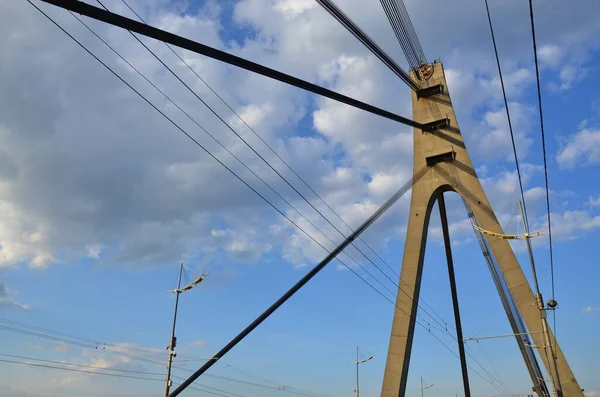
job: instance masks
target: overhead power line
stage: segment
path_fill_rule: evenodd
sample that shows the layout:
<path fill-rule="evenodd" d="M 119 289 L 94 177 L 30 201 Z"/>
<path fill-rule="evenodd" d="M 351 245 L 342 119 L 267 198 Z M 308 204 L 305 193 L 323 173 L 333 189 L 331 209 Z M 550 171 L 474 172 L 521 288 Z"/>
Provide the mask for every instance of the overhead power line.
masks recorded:
<path fill-rule="evenodd" d="M 107 348 L 106 346 L 117 346 L 106 342 L 94 341 L 97 345 L 91 344 L 83 344 L 79 342 L 82 340 L 92 341 L 90 339 L 69 335 L 73 340 L 57 338 L 51 335 L 45 335 L 45 333 L 68 335 L 62 332 L 32 325 L 0 318 L 0 322 L 5 322 L 12 323 L 16 326 L 26 329 L 21 329 L 12 327 L 0 326 L 0 330 L 10 331 L 20 334 L 37 337 L 68 344 L 101 352 L 125 357 L 132 360 L 163 367 L 165 363 L 154 360 L 134 355 L 128 354 Z M 98 367 L 74 363 L 61 362 L 7 354 L 0 354 L 0 356 L 30 360 L 51 364 L 73 367 L 77 367 L 115 372 L 122 372 L 143 375 L 158 375 L 163 376 L 163 373 L 143 371 L 139 371 Z M 230 377 L 220 376 L 219 379 L 239 383 L 244 381 Z M 207 385 L 202 384 L 198 386 L 215 390 L 226 393 L 231 393 L 224 390 L 211 387 Z M 27 329 L 36 329 L 45 332 L 43 333 L 28 331 Z M 147 349 L 135 349 L 132 347 L 127 347 L 131 350 L 147 351 Z M 175 368 L 191 372 L 191 371 L 178 366 L 173 367 Z M 256 383 L 254 384 L 258 386 L 263 386 Z M 90 373 L 98 373 L 96 372 L 90 371 Z M 227 364 L 228 368 L 232 366 Z M 54 366 L 45 366 L 49 368 Z M 69 368 L 64 369 L 69 371 Z"/>
<path fill-rule="evenodd" d="M 111 373 L 92 371 L 82 370 L 74 368 L 70 368 L 53 365 L 27 362 L 11 360 L 0 359 L 0 362 L 7 363 L 36 367 L 46 368 L 66 371 L 84 373 L 105 376 L 124 378 L 152 381 L 163 381 L 163 379 L 151 378 L 131 375 L 127 375 Z"/>
<path fill-rule="evenodd" d="M 36 362 L 40 362 L 60 365 L 63 366 L 83 368 L 92 369 L 96 369 L 104 371 L 119 372 L 146 375 L 156 375 L 163 376 L 163 373 L 131 370 L 122 369 L 114 368 L 109 368 L 89 365 L 58 361 L 49 360 L 8 354 L 1 354 L 0 352 L 0 356 L 5 357 L 36 361 Z"/>
<path fill-rule="evenodd" d="M 143 376 L 129 375 L 132 374 L 141 374 L 164 375 L 161 373 L 149 373 L 149 372 L 107 368 L 64 362 L 53 361 L 14 355 L 0 354 L 0 356 L 18 358 L 37 362 L 0 359 L 0 363 L 5 363 L 26 366 L 64 371 L 82 373 L 93 375 L 105 376 L 148 381 L 157 381 L 161 382 L 165 380 L 158 378 L 152 378 Z M 192 387 L 192 389 L 205 392 L 206 393 L 223 397 L 245 397 L 242 395 L 233 393 L 220 389 L 204 385 L 200 386 Z M 83 370 L 71 367 L 86 368 L 125 373 L 128 374 Z M 57 365 L 45 364 L 41 363 L 52 363 Z M 215 392 L 211 390 L 219 391 L 220 393 Z"/>

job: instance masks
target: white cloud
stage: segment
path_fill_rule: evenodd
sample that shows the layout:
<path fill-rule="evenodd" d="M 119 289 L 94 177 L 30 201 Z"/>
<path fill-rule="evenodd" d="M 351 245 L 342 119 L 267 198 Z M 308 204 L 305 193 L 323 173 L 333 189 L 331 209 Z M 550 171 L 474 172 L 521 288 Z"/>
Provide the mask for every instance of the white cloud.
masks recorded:
<path fill-rule="evenodd" d="M 0 283 L 0 309 L 5 308 L 17 308 L 25 310 L 29 309 L 31 307 L 27 304 L 24 304 L 19 302 L 12 297 L 6 284 L 4 283 Z"/>
<path fill-rule="evenodd" d="M 595 207 L 600 206 L 600 196 L 599 196 L 596 198 L 589 196 L 587 205 L 588 204 L 591 207 Z"/>
<path fill-rule="evenodd" d="M 270 244 L 260 241 L 261 237 L 257 230 L 249 228 L 244 230 L 214 229 L 211 232 L 211 236 L 215 238 L 215 243 L 229 253 L 233 258 L 244 261 L 254 262 L 263 254 L 270 251 L 272 247 Z"/>
<path fill-rule="evenodd" d="M 595 230 L 600 228 L 600 215 L 593 216 L 588 211 L 574 210 L 569 210 L 562 213 L 551 213 L 553 235 L 557 240 L 562 239 L 574 239 L 580 236 L 582 233 Z"/>
<path fill-rule="evenodd" d="M 197 348 L 201 348 L 205 347 L 206 343 L 204 340 L 196 340 L 188 344 L 192 347 Z"/>
<path fill-rule="evenodd" d="M 10 38 L 1 56 L 3 91 L 0 132 L 2 147 L 0 158 L 0 266 L 28 265 L 42 267 L 87 257 L 114 264 L 156 265 L 216 250 L 240 261 L 252 261 L 279 248 L 295 267 L 320 259 L 323 253 L 213 161 L 196 149 L 48 22 L 18 1 L 3 8 L 0 35 Z M 315 99 L 303 92 L 186 52 L 181 54 L 309 183 L 352 227 L 360 223 L 409 176 L 412 165 L 412 130 L 329 100 Z M 276 68 L 405 115 L 411 115 L 409 91 L 400 83 L 390 83 L 393 75 L 313 1 L 251 0 L 234 4 L 230 28 L 253 32 L 242 40 L 221 41 L 224 4 L 214 4 L 193 12 L 160 2 L 145 3 L 141 9 L 151 23 Z M 472 13 L 462 13 L 444 42 L 462 43 L 458 49 L 440 43 L 436 29 L 419 30 L 427 52 L 448 61 L 447 77 L 467 143 L 473 154 L 497 156 L 498 162 L 512 158 L 494 63 L 489 61 L 487 30 L 472 22 Z M 97 23 L 96 29 L 187 110 L 255 171 L 307 215 L 312 212 L 286 185 L 162 69 L 126 32 Z M 564 81 L 572 83 L 578 74 L 560 63 L 579 45 L 583 45 L 597 31 L 592 2 L 584 1 L 577 10 L 559 3 L 556 15 L 581 15 L 575 27 L 552 14 L 544 22 L 553 27 L 545 39 L 553 45 L 540 47 L 542 60 L 563 68 Z M 509 37 L 505 73 L 520 156 L 526 154 L 532 142 L 527 134 L 531 113 L 521 94 L 533 83 L 532 70 L 518 65 L 531 48 L 521 40 Z M 367 3 L 344 1 L 339 5 L 385 48 L 398 48 L 383 14 Z M 272 200 L 277 198 L 170 105 L 166 110 L 214 154 Z M 187 80 L 198 84 L 197 90 L 252 144 L 260 143 L 159 43 L 150 44 Z M 88 35 L 84 41 L 158 105 L 164 105 L 164 100 Z M 372 230 L 385 240 L 399 235 L 405 216 L 396 208 Z M 423 14 L 421 4 L 414 3 L 410 11 L 416 26 L 442 26 L 444 12 Z M 63 25 L 77 33 L 81 27 L 71 16 L 46 7 Z M 258 145 L 257 150 L 293 181 L 297 181 L 269 151 Z M 518 3 L 510 1 L 498 16 L 498 23 L 510 21 Z M 326 222 L 311 214 L 311 219 L 337 241 L 339 237 Z M 282 231 L 282 235 L 260 233 L 275 225 Z M 288 208 L 284 210 L 296 221 L 300 217 Z M 32 98 L 56 98 L 41 104 Z M 470 9 L 463 0 L 453 7 Z M 57 57 L 65 61 L 63 66 L 51 61 Z M 312 128 L 298 129 L 312 119 Z M 14 37 L 15 25 L 24 33 Z M 527 193 L 538 198 L 539 190 Z M 325 207 L 311 197 L 321 210 Z M 506 181 L 510 190 L 515 181 Z M 406 199 L 397 207 L 406 208 Z M 319 242 L 331 244 L 321 236 Z"/>
<path fill-rule="evenodd" d="M 315 2 L 311 0 L 278 0 L 274 6 L 274 8 L 283 14 L 288 18 L 292 18 L 303 12 L 316 6 Z"/>
<path fill-rule="evenodd" d="M 66 353 L 70 351 L 71 347 L 72 346 L 68 344 L 63 342 L 59 342 L 55 344 L 54 351 L 62 353 Z"/>
<path fill-rule="evenodd" d="M 492 158 L 502 156 L 505 160 L 514 162 L 514 155 L 506 111 L 502 106 L 499 110 L 486 112 L 482 124 L 477 130 L 482 133 L 479 143 L 480 148 L 487 156 Z M 529 148 L 533 144 L 533 139 L 527 137 L 526 132 L 530 128 L 533 112 L 533 108 L 522 104 L 518 102 L 509 102 L 509 106 L 514 137 L 518 155 L 520 161 L 525 158 Z"/>
<path fill-rule="evenodd" d="M 87 257 L 91 258 L 92 259 L 99 259 L 102 252 L 102 247 L 99 245 L 95 244 L 87 247 Z"/>
<path fill-rule="evenodd" d="M 584 394 L 585 397 L 599 397 L 600 395 L 600 391 L 598 390 L 591 390 L 589 391 L 585 391 Z"/>
<path fill-rule="evenodd" d="M 559 46 L 552 44 L 548 44 L 541 46 L 538 50 L 538 56 L 541 62 L 551 67 L 556 67 L 562 59 L 565 53 Z"/>
<path fill-rule="evenodd" d="M 600 311 L 600 307 L 587 306 L 583 311 L 585 313 L 590 313 L 598 311 Z M 597 394 L 593 394 L 591 395 L 595 395 Z M 586 395 L 587 397 L 587 394 Z"/>
<path fill-rule="evenodd" d="M 304 263 L 297 263 L 299 264 L 294 264 L 294 268 L 296 269 L 300 269 L 304 268 L 308 266 L 308 264 Z"/>
<path fill-rule="evenodd" d="M 560 69 L 559 76 L 560 82 L 559 84 L 552 82 L 548 83 L 548 87 L 551 91 L 558 92 L 564 92 L 572 88 L 574 84 L 583 81 L 587 77 L 589 72 L 588 68 L 578 65 L 566 65 Z"/>
<path fill-rule="evenodd" d="M 557 161 L 562 168 L 573 168 L 578 165 L 586 165 L 595 164 L 600 162 L 600 129 L 584 128 L 566 139 L 566 144 L 559 152 L 557 156 Z"/>

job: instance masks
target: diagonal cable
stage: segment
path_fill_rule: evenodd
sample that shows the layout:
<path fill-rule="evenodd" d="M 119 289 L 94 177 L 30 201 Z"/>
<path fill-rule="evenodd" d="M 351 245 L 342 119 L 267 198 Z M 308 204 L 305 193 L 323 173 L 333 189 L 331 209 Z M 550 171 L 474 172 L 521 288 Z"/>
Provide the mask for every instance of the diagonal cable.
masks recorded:
<path fill-rule="evenodd" d="M 217 96 L 234 115 L 266 146 L 326 207 L 351 231 L 353 230 L 330 205 L 326 203 L 320 195 L 291 167 L 255 130 L 217 93 L 168 43 L 163 42 L 192 73 Z M 399 278 L 399 274 L 393 270 L 391 266 L 368 244 L 361 237 L 357 238 L 366 246 L 368 250 L 376 256 L 395 276 Z M 419 300 L 444 322 L 444 324 L 439 323 L 433 316 L 420 306 L 419 307 L 436 322 L 443 327 L 448 325 L 445 319 L 441 316 L 428 304 L 423 299 Z M 358 251 L 391 282 L 398 288 L 398 284 L 392 280 L 360 250 Z M 145 24 L 148 23 L 124 0 L 122 0 L 125 6 Z M 329 220 L 313 206 L 306 198 L 302 196 L 327 222 L 335 228 Z M 304 217 L 313 227 L 320 231 L 314 224 Z M 346 236 L 336 228 L 337 231 L 344 237 Z M 274 192 L 278 195 L 287 203 L 287 201 L 276 192 Z M 250 147 L 248 143 L 242 139 L 243 142 Z M 406 286 L 410 288 L 403 280 L 401 280 Z M 351 260 L 358 264 L 356 259 Z M 405 294 L 408 295 L 404 290 L 400 290 Z M 294 210 L 299 213 L 296 209 L 292 206 Z M 369 273 L 363 268 L 368 275 Z M 356 248 L 358 248 L 352 244 Z"/>
<path fill-rule="evenodd" d="M 414 91 L 418 91 L 419 87 L 403 69 L 378 45 L 353 21 L 338 7 L 330 0 L 316 0 L 319 4 L 335 18 L 352 34 L 366 47 L 376 56 L 406 84 Z"/>
<path fill-rule="evenodd" d="M 550 195 L 549 188 L 547 162 L 545 138 L 542 103 L 539 69 L 537 50 L 533 8 L 532 1 L 529 0 L 530 17 L 535 67 L 536 75 L 537 95 L 540 118 L 540 126 L 542 146 L 546 197 L 547 215 L 549 242 L 549 252 L 551 276 L 551 289 L 552 299 L 555 300 L 555 286 L 554 267 L 553 252 L 552 235 L 551 216 L 549 196 Z M 554 337 L 556 337 L 556 316 L 555 311 L 552 311 L 553 315 L 553 319 Z"/>

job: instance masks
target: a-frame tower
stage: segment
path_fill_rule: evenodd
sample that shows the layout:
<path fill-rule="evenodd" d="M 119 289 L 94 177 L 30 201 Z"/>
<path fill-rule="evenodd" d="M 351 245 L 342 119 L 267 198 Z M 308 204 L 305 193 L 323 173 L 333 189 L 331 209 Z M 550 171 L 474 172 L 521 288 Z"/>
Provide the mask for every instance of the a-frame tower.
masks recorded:
<path fill-rule="evenodd" d="M 433 132 L 424 132 L 420 129 L 414 128 L 414 157 L 413 174 L 425 175 L 417 178 L 412 190 L 410 210 L 398 292 L 381 395 L 383 397 L 404 397 L 405 393 L 417 312 L 428 226 L 432 209 L 444 192 L 455 191 L 470 205 L 481 228 L 502 234 L 502 229 L 484 192 L 465 146 L 450 99 L 442 63 L 437 62 L 425 66 L 420 72 L 422 80 L 426 80 L 427 89 L 412 93 L 413 120 L 432 127 Z M 507 240 L 486 236 L 488 245 L 498 264 L 507 285 L 536 347 L 543 348 L 545 344 L 542 329 L 542 322 L 535 296 Z M 574 376 L 559 346 L 556 342 L 553 346 L 560 385 L 564 397 L 583 397 L 583 393 Z M 539 354 L 549 374 L 552 370 L 552 363 L 545 354 Z"/>

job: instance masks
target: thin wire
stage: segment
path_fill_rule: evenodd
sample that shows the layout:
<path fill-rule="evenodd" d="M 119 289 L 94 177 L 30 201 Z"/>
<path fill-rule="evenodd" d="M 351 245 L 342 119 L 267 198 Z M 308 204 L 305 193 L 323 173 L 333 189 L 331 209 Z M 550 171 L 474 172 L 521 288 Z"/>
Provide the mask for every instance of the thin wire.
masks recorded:
<path fill-rule="evenodd" d="M 147 375 L 157 375 L 161 376 L 164 374 L 162 373 L 131 370 L 111 368 L 102 367 L 80 364 L 65 362 L 55 361 L 42 359 L 8 354 L 1 354 L 0 352 L 0 356 L 20 359 L 37 361 L 47 363 L 84 368 L 95 369 L 99 369 L 105 371 L 109 371 L 129 373 Z"/>
<path fill-rule="evenodd" d="M 154 364 L 162 364 L 154 360 L 149 359 L 142 357 L 107 348 L 102 343 L 90 344 L 86 344 L 81 342 L 68 340 L 69 339 L 60 338 L 49 335 L 45 335 L 39 333 L 6 326 L 0 325 L 0 329 L 12 332 L 33 336 L 40 337 L 45 339 L 52 340 L 69 344 L 76 346 L 97 350 L 106 351 L 112 354 L 118 355 L 143 361 Z"/>
<path fill-rule="evenodd" d="M 40 12 L 81 47 L 99 62 L 121 81 L 125 84 L 154 109 L 158 112 L 192 141 L 249 188 L 262 199 L 301 231 L 308 237 L 327 252 L 330 252 L 312 236 L 292 220 L 273 204 L 226 165 L 216 157 L 187 132 L 182 128 L 138 91 L 126 81 L 111 68 L 88 49 L 79 41 L 43 11 L 35 5 L 29 0 L 27 1 Z M 371 288 L 386 299 L 391 302 L 388 298 L 353 269 L 346 264 L 341 259 L 336 258 L 339 262 L 365 283 Z"/>
<path fill-rule="evenodd" d="M 532 39 L 535 65 L 538 103 L 540 118 L 540 126 L 542 146 L 545 183 L 548 227 L 550 263 L 551 277 L 551 289 L 552 299 L 555 300 L 555 282 L 554 271 L 553 248 L 552 239 L 551 216 L 549 196 L 549 188 L 547 162 L 543 114 L 541 93 L 540 78 L 538 60 L 533 8 L 532 1 L 529 0 L 530 17 L 532 34 Z M 556 315 L 553 309 L 553 321 L 554 335 L 556 332 Z"/>
<path fill-rule="evenodd" d="M 128 65 L 178 109 L 192 121 L 198 127 L 218 144 L 244 167 L 263 183 L 269 189 L 289 206 L 314 228 L 333 244 L 336 245 L 333 240 L 310 220 L 299 210 L 278 192 L 229 149 L 223 144 L 212 134 L 201 125 L 188 113 L 179 105 L 175 102 L 128 61 L 107 42 L 103 39 L 89 26 L 73 13 L 70 10 L 69 13 L 75 18 L 110 49 L 122 60 Z M 352 256 L 345 251 L 344 254 L 390 293 L 395 294 L 377 278 L 364 267 Z M 324 246 L 319 244 L 324 249 L 329 252 Z M 387 278 L 398 287 L 389 277 Z M 102 2 L 98 1 L 102 6 Z M 157 56 L 153 53 L 155 57 Z"/>
<path fill-rule="evenodd" d="M 61 370 L 66 371 L 83 373 L 106 376 L 134 379 L 140 380 L 157 381 L 164 381 L 161 379 L 159 379 L 126 375 L 107 373 L 92 371 L 78 370 L 78 369 L 55 366 L 43 364 L 39 364 L 19 361 L 0 359 L 0 362 L 16 364 L 28 366 L 38 367 Z"/>
<path fill-rule="evenodd" d="M 234 371 L 243 375 L 263 381 L 280 387 L 287 390 L 295 390 L 300 393 L 303 393 L 303 395 L 308 396 L 317 397 L 322 396 L 322 394 L 318 394 L 309 390 L 305 390 L 295 387 L 279 383 L 272 380 L 259 375 L 254 374 L 251 372 L 235 367 L 230 364 L 224 363 L 218 360 L 218 363 Z"/>
<path fill-rule="evenodd" d="M 210 86 L 168 43 L 163 42 L 192 73 L 211 91 L 216 95 L 219 99 L 261 142 L 267 146 L 270 150 L 332 213 L 351 231 L 353 230 L 337 213 L 269 144 Z M 217 141 L 226 150 L 276 194 L 313 226 L 318 231 L 333 243 L 331 239 L 317 227 L 306 217 L 284 198 L 225 147 Z M 317 209 L 263 158 L 259 155 L 264 162 L 270 167 L 291 187 L 337 231 L 341 236 L 346 236 L 340 231 Z M 400 277 L 382 257 L 368 244 L 360 237 L 358 238 L 396 277 Z M 440 315 L 428 304 L 423 299 L 419 300 L 444 322 L 444 324 L 439 323 L 436 319 L 423 308 L 419 306 L 426 314 L 443 327 L 448 327 L 447 321 Z M 356 245 L 352 244 L 374 267 L 399 289 L 399 285 L 388 276 L 369 258 Z M 177 77 L 174 72 L 134 35 L 130 32 L 138 41 L 191 91 L 197 97 L 190 87 Z M 126 7 L 142 22 L 147 25 L 147 23 L 125 0 L 121 0 Z M 358 261 L 346 253 L 347 256 L 373 278 L 377 280 L 379 284 L 383 285 L 378 279 L 358 263 Z M 257 154 L 258 154 L 244 139 L 232 130 L 241 140 Z M 214 137 L 203 128 L 202 128 L 207 133 L 216 141 Z M 98 3 L 106 9 L 106 7 L 98 0 Z M 407 283 L 401 280 L 407 287 L 411 288 Z M 203 104 L 211 109 L 205 102 L 201 100 Z M 101 40 L 112 49 L 108 43 L 101 39 Z M 412 299 L 405 291 L 401 291 L 405 294 Z M 387 290 L 393 294 L 394 293 L 384 286 Z M 162 93 L 158 88 L 151 83 L 158 90 Z M 180 108 L 186 115 L 188 114 Z M 187 116 L 195 122 L 189 115 Z"/>
<path fill-rule="evenodd" d="M 108 43 L 103 39 L 90 27 L 73 13 L 69 11 L 75 18 L 119 57 L 135 71 L 146 81 L 160 93 L 170 102 L 182 112 L 203 131 L 207 134 L 217 143 L 264 184 L 266 186 L 295 211 L 313 227 L 332 243 L 335 244 L 333 240 L 327 235 L 305 216 L 293 205 L 266 182 L 233 153 L 219 141 L 209 132 L 203 127 L 191 116 L 169 97 L 159 88 L 153 83 L 142 73 L 129 62 Z M 426 310 L 422 306 L 418 305 L 419 308 L 434 321 L 442 327 L 447 328 L 449 323 L 440 315 L 434 311 L 432 307 L 422 300 L 421 301 L 442 320 L 444 324 L 440 323 L 437 319 Z M 344 252 L 348 257 L 362 269 L 365 273 L 369 275 L 391 294 L 395 294 L 377 278 L 364 267 L 354 258 L 349 253 Z M 400 289 L 399 284 L 395 282 L 386 274 L 369 258 L 359 249 L 353 244 L 352 245 L 387 278 L 397 289 L 401 291 L 412 300 L 408 293 Z M 174 74 L 174 72 L 160 60 L 156 54 L 154 53 L 135 36 L 130 32 L 137 40 L 139 42 L 172 73 Z M 369 246 L 367 246 L 386 266 L 391 269 L 389 265 Z M 321 213 L 319 214 L 333 226 L 329 220 Z M 190 90 L 191 90 L 177 75 L 176 77 Z M 336 214 L 341 221 L 349 228 L 351 229 L 349 225 L 348 225 Z M 146 23 L 133 9 L 131 10 L 145 23 Z M 303 199 L 312 206 L 312 205 L 305 197 L 301 195 Z M 340 261 L 346 268 L 350 269 L 345 263 L 340 260 Z M 99 4 L 106 9 L 106 7 L 98 0 Z M 345 237 L 337 228 L 336 229 L 341 235 Z M 403 283 L 410 288 L 410 286 L 405 282 Z M 205 102 L 198 98 L 207 106 L 208 106 Z M 328 251 L 326 248 L 319 244 L 324 249 Z M 248 143 L 242 139 L 249 147 Z M 359 275 L 353 271 L 354 275 Z M 360 275 L 361 280 L 365 281 Z M 193 91 L 191 92 L 197 96 Z M 316 242 L 312 237 L 310 238 Z M 127 6 L 129 5 L 124 2 Z M 329 207 L 332 211 L 334 210 Z M 267 163 L 267 165 L 271 165 Z"/>
<path fill-rule="evenodd" d="M 99 62 L 121 81 L 125 84 L 149 105 L 160 114 L 195 144 L 199 147 L 245 185 L 270 206 L 319 246 L 327 252 L 331 252 L 321 244 L 312 236 L 272 203 L 263 195 L 254 188 L 214 155 L 192 136 L 137 90 L 94 54 L 43 11 L 35 6 L 30 0 L 26 0 L 32 5 L 87 52 Z M 339 262 L 350 270 L 361 279 L 366 282 L 366 280 L 360 276 L 340 259 L 336 258 Z"/>
<path fill-rule="evenodd" d="M 56 335 L 68 337 L 68 338 L 90 343 L 98 345 L 103 343 L 98 341 L 80 337 L 69 334 L 62 332 L 51 330 L 47 328 L 40 327 L 27 324 L 16 321 L 3 318 L 0 318 L 0 322 L 2 322 L 27 328 L 42 331 Z"/>
<path fill-rule="evenodd" d="M 221 394 L 202 389 L 200 388 L 189 386 L 190 389 L 198 390 L 199 391 L 203 391 L 207 393 L 216 395 L 221 396 L 228 397 L 232 396 L 237 397 L 245 397 L 242 395 L 238 394 L 217 388 L 205 385 L 202 385 L 201 387 L 223 393 L 227 393 L 225 394 Z M 172 375 L 172 379 L 173 378 L 181 380 L 185 380 L 186 379 L 178 376 Z M 173 381 L 174 385 L 178 385 L 178 384 L 174 382 Z"/>
<path fill-rule="evenodd" d="M 130 346 L 121 346 L 111 343 L 88 339 L 58 331 L 50 329 L 3 318 L 0 318 L 0 322 L 7 323 L 24 328 L 41 331 L 51 334 L 62 336 L 79 341 L 86 342 L 89 344 L 81 344 L 77 341 L 77 346 L 90 347 L 99 350 L 106 350 L 106 346 L 111 346 L 128 350 L 139 351 L 148 354 L 161 355 L 165 353 L 159 352 L 149 349 L 137 348 Z M 48 337 L 60 342 L 65 342 L 69 340 L 62 338 Z M 15 328 L 0 325 L 0 329 L 9 328 L 8 330 L 14 330 Z M 40 334 L 34 333 L 36 336 Z M 136 355 L 131 357 L 137 357 Z"/>
<path fill-rule="evenodd" d="M 317 244 L 327 251 L 328 250 L 319 243 L 309 234 L 300 227 L 269 201 L 216 157 L 163 112 L 120 76 L 105 63 L 101 60 L 48 15 L 29 0 L 27 1 L 48 19 L 56 26 L 66 34 L 114 75 L 131 89 L 146 102 L 191 140 L 242 182 L 278 212 L 310 238 Z M 398 306 L 355 271 L 338 258 L 335 258 L 355 275 L 369 286 L 375 291 L 395 306 L 401 311 L 408 315 L 403 309 Z M 428 327 L 417 321 L 416 322 L 431 333 L 431 324 L 427 323 Z M 143 359 L 143 360 L 155 363 L 151 360 Z M 124 354 L 112 351 L 116 354 Z M 109 351 L 111 349 L 103 349 Z"/>
<path fill-rule="evenodd" d="M 504 394 L 494 383 L 477 371 L 467 363 L 467 366 L 477 375 L 485 381 L 491 385 L 499 392 L 502 394 Z M 453 350 L 436 335 L 432 332 L 428 330 L 431 335 L 449 351 L 456 357 L 460 360 L 460 358 L 458 354 Z"/>
<path fill-rule="evenodd" d="M 203 146 L 187 132 L 151 102 L 137 90 L 127 82 L 111 68 L 88 49 L 48 15 L 28 0 L 28 2 L 59 28 L 106 68 L 114 75 L 125 84 L 154 109 L 158 112 L 192 141 L 226 169 L 239 180 L 243 183 L 262 199 L 319 246 L 327 252 L 331 252 L 321 244 L 317 240 L 291 219 L 254 188 Z M 389 300 L 388 298 L 358 273 L 339 258 L 336 258 L 340 263 L 371 288 L 379 294 Z M 379 279 L 375 278 L 379 283 Z M 96 0 L 101 4 L 100 1 Z"/>
<path fill-rule="evenodd" d="M 297 194 L 314 210 L 344 238 L 348 237 L 342 232 L 318 209 L 294 186 L 276 169 L 232 127 L 207 103 L 186 83 L 152 50 L 137 37 L 133 32 L 129 31 L 132 36 L 157 60 L 201 102 L 205 106 L 231 131 L 249 148 Z M 359 248 L 351 241 L 351 245 L 381 273 L 391 282 L 397 287 L 397 284 Z M 108 9 L 100 0 L 96 0 L 104 9 L 108 11 Z M 373 276 L 376 281 L 386 288 L 381 281 Z M 355 261 L 364 271 L 368 273 L 357 261 Z M 277 195 L 283 199 L 284 198 L 271 188 Z M 319 230 L 313 223 L 309 221 L 313 227 Z M 295 211 L 302 215 L 298 210 Z M 325 236 L 331 241 L 330 237 Z M 307 221 L 309 220 L 303 216 Z"/>
<path fill-rule="evenodd" d="M 477 344 L 479 348 L 490 365 L 494 373 L 503 385 L 505 385 L 505 384 L 502 380 L 500 375 L 493 363 L 489 357 L 489 356 L 483 348 L 482 344 L 477 339 Z M 511 395 L 515 395 L 512 393 L 511 391 Z"/>
<path fill-rule="evenodd" d="M 105 351 L 108 353 L 114 354 L 151 364 L 163 367 L 164 363 L 142 357 L 131 355 L 105 348 L 98 348 L 92 345 L 86 345 L 79 342 L 59 339 L 59 341 L 81 347 L 99 351 Z M 85 367 L 105 370 L 108 371 L 115 371 L 154 375 L 164 375 L 161 373 L 156 373 L 140 371 L 119 370 L 68 363 L 57 362 L 26 357 L 9 355 L 7 354 L 0 354 L 0 356 L 15 357 L 26 359 L 34 360 L 42 362 L 55 363 L 63 365 Z M 1 329 L 27 335 L 29 335 L 52 340 L 57 340 L 58 338 L 51 336 L 3 326 L 0 326 Z M 90 373 L 103 374 L 98 372 L 73 370 L 79 372 L 88 372 Z M 33 364 L 31 365 L 53 368 L 53 366 L 39 365 Z M 237 381 L 235 378 L 226 378 L 231 381 Z M 69 368 L 56 368 L 59 369 L 69 370 Z M 58 331 L 48 330 L 51 332 L 58 333 Z M 182 369 L 181 367 L 174 366 L 175 368 Z M 211 387 L 204 385 L 201 386 L 210 388 Z M 111 374 L 105 374 L 103 375 L 111 376 Z M 118 376 L 113 374 L 112 374 L 112 376 Z M 164 379 L 157 379 L 162 381 Z"/>
<path fill-rule="evenodd" d="M 488 2 L 488 0 L 485 0 L 486 9 L 495 55 L 502 91 L 507 117 L 515 161 L 521 196 L 523 204 L 523 211 L 526 225 L 528 230 L 529 226 L 528 220 L 525 200 L 522 180 L 521 175 L 516 147 L 510 114 L 506 93 L 500 62 L 491 18 Z"/>
<path fill-rule="evenodd" d="M 352 227 L 347 224 L 327 202 L 300 176 L 268 143 L 234 110 L 232 106 L 223 99 L 188 63 L 167 43 L 163 42 L 175 55 L 210 91 L 214 93 L 219 100 L 257 137 L 296 177 L 343 223 L 351 231 L 353 231 Z M 382 261 L 395 276 L 400 277 L 360 236 L 359 240 L 364 243 L 366 247 Z M 147 25 L 147 23 L 125 0 L 121 0 L 143 23 Z"/>

